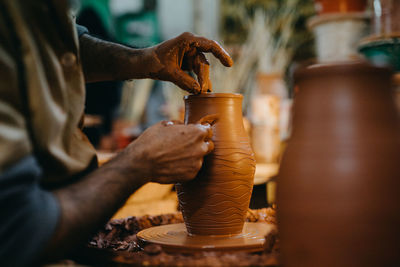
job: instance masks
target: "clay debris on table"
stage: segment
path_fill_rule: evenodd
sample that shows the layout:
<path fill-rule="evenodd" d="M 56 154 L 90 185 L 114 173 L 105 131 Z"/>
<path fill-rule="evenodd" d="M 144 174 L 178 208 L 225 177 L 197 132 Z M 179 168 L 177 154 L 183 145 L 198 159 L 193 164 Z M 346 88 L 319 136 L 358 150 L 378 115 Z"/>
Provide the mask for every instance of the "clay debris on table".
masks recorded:
<path fill-rule="evenodd" d="M 172 254 L 164 252 L 160 246 L 152 244 L 141 247 L 137 241 L 136 234 L 140 231 L 150 227 L 175 223 L 183 223 L 181 212 L 176 213 L 153 216 L 130 217 L 123 219 L 112 220 L 89 242 L 88 246 L 99 250 L 112 251 L 116 256 L 111 260 L 123 265 L 172 266 L 278 266 L 279 248 L 276 232 L 266 237 L 266 242 L 264 251 L 256 253 L 247 253 L 201 252 L 190 254 Z M 276 224 L 276 214 L 274 209 L 267 208 L 256 210 L 250 210 L 247 212 L 246 221 L 251 222 L 263 222 L 272 224 Z"/>

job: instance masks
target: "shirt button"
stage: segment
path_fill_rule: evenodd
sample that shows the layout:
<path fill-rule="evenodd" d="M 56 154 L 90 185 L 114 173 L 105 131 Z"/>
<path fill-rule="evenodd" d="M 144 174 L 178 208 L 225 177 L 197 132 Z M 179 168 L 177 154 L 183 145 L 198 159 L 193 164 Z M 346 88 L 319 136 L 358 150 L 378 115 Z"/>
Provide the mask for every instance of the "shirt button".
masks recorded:
<path fill-rule="evenodd" d="M 66 53 L 62 56 L 61 61 L 62 65 L 66 67 L 70 67 L 76 64 L 76 59 L 77 61 L 75 54 L 72 53 L 72 52 L 68 52 Z"/>

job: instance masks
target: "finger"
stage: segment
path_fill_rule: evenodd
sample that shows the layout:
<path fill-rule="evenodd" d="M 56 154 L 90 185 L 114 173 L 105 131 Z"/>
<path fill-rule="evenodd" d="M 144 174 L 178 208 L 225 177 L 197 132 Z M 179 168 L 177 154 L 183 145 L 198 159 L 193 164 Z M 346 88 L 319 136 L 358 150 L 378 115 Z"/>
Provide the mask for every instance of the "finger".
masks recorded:
<path fill-rule="evenodd" d="M 194 162 L 192 167 L 189 172 L 186 172 L 183 176 L 186 182 L 187 181 L 194 179 L 197 175 L 201 168 L 203 163 L 203 158 L 200 158 L 200 159 Z"/>
<path fill-rule="evenodd" d="M 197 130 L 200 130 L 198 137 L 199 139 L 197 140 L 207 141 L 211 139 L 213 134 L 212 130 L 211 125 L 207 124 L 194 124 Z"/>
<path fill-rule="evenodd" d="M 163 179 L 168 181 L 170 182 L 160 182 L 163 183 L 174 183 L 185 182 L 190 180 L 196 177 L 197 174 L 201 168 L 203 163 L 203 154 L 201 157 L 188 161 L 189 160 L 180 161 L 176 163 L 177 166 L 181 166 L 182 167 L 178 169 L 174 169 L 173 173 L 169 172 L 171 171 L 167 171 L 161 175 L 166 178 Z"/>
<path fill-rule="evenodd" d="M 207 133 L 204 138 L 204 141 L 208 141 L 211 140 L 211 139 L 213 135 L 213 133 L 212 128 L 210 124 L 203 124 L 203 128 L 205 125 L 207 132 Z"/>
<path fill-rule="evenodd" d="M 201 93 L 205 93 L 209 91 L 209 86 L 210 82 L 209 77 L 209 70 L 210 66 L 208 61 L 203 53 L 198 53 L 194 59 L 194 67 L 193 69 L 197 76 L 197 78 L 201 88 Z"/>
<path fill-rule="evenodd" d="M 184 90 L 188 91 L 188 92 L 193 94 L 197 94 L 201 92 L 201 89 L 199 83 L 194 79 L 182 70 L 176 69 L 171 75 L 170 81 L 174 83 L 178 86 Z"/>
<path fill-rule="evenodd" d="M 213 142 L 210 140 L 206 142 L 206 144 L 208 147 L 207 153 L 205 154 L 207 154 L 211 153 L 214 149 L 215 145 L 214 147 L 214 142 Z"/>
<path fill-rule="evenodd" d="M 193 45 L 201 52 L 211 52 L 215 57 L 219 59 L 222 64 L 227 67 L 231 67 L 233 65 L 233 61 L 231 57 L 230 56 L 218 42 L 203 37 L 199 37 L 195 36 L 194 38 L 193 36 Z"/>
<path fill-rule="evenodd" d="M 210 79 L 208 79 L 208 83 L 207 88 L 208 88 L 207 92 L 212 92 L 212 84 Z"/>
<path fill-rule="evenodd" d="M 190 49 L 185 53 L 183 58 L 182 60 L 181 69 L 187 71 L 195 70 L 194 69 L 194 63 L 198 53 L 196 48 L 191 48 L 193 49 Z"/>
<path fill-rule="evenodd" d="M 184 124 L 184 122 L 180 120 L 171 120 L 171 123 L 172 121 L 174 125 L 180 125 Z"/>
<path fill-rule="evenodd" d="M 218 120 L 219 119 L 219 115 L 217 114 L 209 114 L 211 115 L 207 115 L 201 118 L 198 122 L 200 124 L 210 124 L 211 126 L 215 124 Z"/>

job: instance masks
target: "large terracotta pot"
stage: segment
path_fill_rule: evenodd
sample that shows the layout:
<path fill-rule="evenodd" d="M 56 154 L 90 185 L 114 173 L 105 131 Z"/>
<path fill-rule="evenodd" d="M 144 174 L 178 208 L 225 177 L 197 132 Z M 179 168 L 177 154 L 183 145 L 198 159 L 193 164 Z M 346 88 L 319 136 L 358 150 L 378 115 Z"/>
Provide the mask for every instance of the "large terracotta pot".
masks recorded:
<path fill-rule="evenodd" d="M 278 185 L 278 215 L 284 266 L 308 267 L 319 266 L 329 267 L 334 266 L 400 266 L 400 137 L 399 118 L 392 96 L 391 74 L 389 70 L 357 62 L 352 64 L 322 65 L 314 65 L 301 70 L 296 75 L 296 82 L 299 88 L 299 92 L 295 100 L 292 138 L 283 158 Z"/>
<path fill-rule="evenodd" d="M 362 12 L 365 11 L 367 4 L 367 0 L 314 0 L 316 10 L 319 14 L 336 13 Z"/>
<path fill-rule="evenodd" d="M 255 162 L 248 138 L 243 126 L 242 113 L 242 96 L 238 94 L 221 94 L 213 93 L 209 94 L 192 95 L 185 97 L 185 123 L 195 123 L 201 120 L 204 116 L 216 114 L 218 118 L 217 122 L 212 126 L 213 134 L 212 140 L 215 145 L 214 151 L 205 157 L 203 165 L 196 178 L 190 182 L 176 185 L 180 206 L 188 233 L 200 235 L 227 235 L 238 234 L 242 232 L 245 216 L 248 208 L 252 190 L 255 167 Z"/>

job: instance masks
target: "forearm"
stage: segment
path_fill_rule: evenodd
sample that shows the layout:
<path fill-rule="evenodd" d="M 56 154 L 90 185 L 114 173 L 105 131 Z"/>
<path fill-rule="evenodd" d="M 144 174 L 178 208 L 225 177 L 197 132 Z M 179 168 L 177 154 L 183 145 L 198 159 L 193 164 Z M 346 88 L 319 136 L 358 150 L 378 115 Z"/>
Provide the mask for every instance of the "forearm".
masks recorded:
<path fill-rule="evenodd" d="M 118 157 L 92 173 L 78 182 L 65 188 L 58 190 L 54 192 L 61 206 L 61 216 L 55 233 L 52 238 L 43 255 L 43 261 L 60 258 L 76 246 L 83 245 L 92 234 L 109 220 L 114 213 L 122 206 L 131 193 L 147 182 L 144 176 L 139 170 L 124 168 L 120 161 L 125 159 Z"/>
<path fill-rule="evenodd" d="M 139 79 L 144 78 L 149 78 L 149 73 L 146 67 L 153 65 L 151 61 L 155 58 L 151 56 L 152 50 L 150 49 L 135 49 L 115 43 L 104 41 L 86 34 L 85 34 L 80 37 L 80 51 L 82 62 L 83 70 L 86 82 L 91 82 L 117 80 Z"/>
<path fill-rule="evenodd" d="M 88 238 L 105 223 L 124 202 L 132 192 L 147 182 L 170 183 L 185 182 L 194 178 L 202 165 L 203 157 L 212 150 L 213 145 L 210 139 L 212 135 L 211 126 L 197 125 L 186 125 L 176 122 L 169 122 L 163 121 L 149 128 L 143 133 L 114 159 L 78 182 L 54 192 L 58 200 L 61 212 L 60 218 L 56 229 L 42 256 L 42 260 L 59 259 L 73 247 L 85 244 Z"/>

